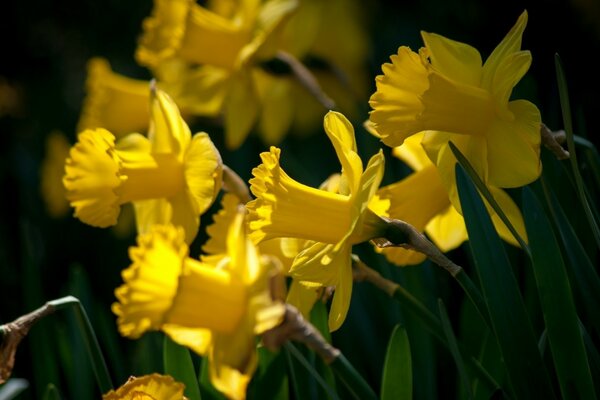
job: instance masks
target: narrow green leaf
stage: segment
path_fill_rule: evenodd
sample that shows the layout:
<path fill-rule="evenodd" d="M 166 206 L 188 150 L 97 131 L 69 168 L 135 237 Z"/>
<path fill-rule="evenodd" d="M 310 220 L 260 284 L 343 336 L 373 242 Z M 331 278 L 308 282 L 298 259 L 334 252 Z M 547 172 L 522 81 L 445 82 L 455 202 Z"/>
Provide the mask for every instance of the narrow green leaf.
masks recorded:
<path fill-rule="evenodd" d="M 164 373 L 171 376 L 177 381 L 182 382 L 185 386 L 185 394 L 189 400 L 200 400 L 201 396 L 192 359 L 188 349 L 174 342 L 166 335 L 164 335 L 163 346 L 163 359 Z"/>
<path fill-rule="evenodd" d="M 60 394 L 58 390 L 54 384 L 49 384 L 47 385 L 43 400 L 61 400 L 61 398 Z M 1 399 L 3 397 L 1 396 L 0 396 Z"/>
<path fill-rule="evenodd" d="M 537 342 L 510 264 L 502 243 L 492 224 L 490 217 L 476 189 L 460 164 L 456 164 L 456 177 L 459 195 L 469 237 L 469 245 L 472 251 L 494 332 L 507 369 L 509 380 L 517 398 L 540 398 L 551 399 L 555 398 L 549 377 L 537 348 Z"/>
<path fill-rule="evenodd" d="M 328 385 L 311 364 L 306 359 L 302 354 L 292 343 L 288 341 L 284 345 L 285 348 L 293 358 L 297 360 L 305 369 L 326 392 L 330 398 L 337 399 L 337 396 L 334 390 L 330 387 Z"/>
<path fill-rule="evenodd" d="M 490 375 L 496 377 L 501 382 L 506 375 L 505 371 L 505 367 L 502 361 L 502 357 L 496 341 L 490 330 L 487 330 L 484 335 L 479 354 L 478 361 L 486 371 L 489 371 Z M 491 388 L 483 382 L 482 383 L 481 378 L 477 377 L 473 384 L 473 394 L 475 399 L 490 399 L 493 393 L 502 395 L 502 398 L 509 398 L 503 389 L 498 385 L 494 388 Z"/>
<path fill-rule="evenodd" d="M 567 140 L 567 146 L 569 151 L 570 157 L 569 157 L 576 185 L 579 198 L 591 228 L 598 248 L 600 248 L 600 229 L 594 217 L 586 197 L 584 185 L 578 166 L 576 150 L 574 140 L 574 134 L 568 92 L 568 88 L 561 60 L 559 55 L 555 53 L 555 63 L 560 101 Z"/>
<path fill-rule="evenodd" d="M 530 256 L 530 251 L 528 246 L 524 239 L 520 237 L 520 236 L 509 220 L 485 184 L 471 165 L 467 159 L 453 143 L 449 141 L 449 146 L 452 152 L 457 159 L 458 163 L 463 167 L 465 171 L 477 188 L 500 218 L 518 242 L 523 250 Z"/>
<path fill-rule="evenodd" d="M 586 329 L 584 325 L 579 320 L 579 327 L 582 334 L 583 339 L 590 366 L 591 373 L 594 380 L 595 387 L 598 388 L 600 387 L 600 354 L 597 349 L 595 344 Z"/>
<path fill-rule="evenodd" d="M 264 347 L 258 347 L 258 366 L 248 388 L 248 398 L 263 399 L 278 399 L 285 400 L 289 399 L 289 384 L 286 369 L 284 351 L 272 352 Z"/>
<path fill-rule="evenodd" d="M 580 297 L 587 316 L 587 320 L 593 325 L 597 332 L 600 332 L 600 314 L 597 312 L 600 307 L 600 278 L 596 272 L 596 270 L 568 219 L 556 196 L 542 177 L 542 187 L 551 213 L 557 227 L 560 236 L 564 245 L 564 249 L 577 286 L 577 292 Z"/>
<path fill-rule="evenodd" d="M 316 302 L 311 311 L 310 316 L 311 323 L 316 327 L 328 343 L 331 343 L 331 334 L 328 325 L 328 313 L 327 308 L 324 302 L 320 301 Z M 315 369 L 333 391 L 336 392 L 336 382 L 332 369 L 320 358 L 315 356 Z M 327 394 L 319 386 L 319 396 L 324 396 Z"/>
<path fill-rule="evenodd" d="M 381 393 L 381 400 L 409 400 L 413 398 L 413 385 L 412 364 L 411 349 L 406 329 L 400 325 L 396 325 L 389 341 L 386 353 L 383 375 Z"/>
<path fill-rule="evenodd" d="M 375 400 L 378 398 L 364 379 L 355 369 L 341 352 L 330 365 L 336 375 L 344 384 L 356 400 Z"/>
<path fill-rule="evenodd" d="M 532 263 L 547 332 L 548 340 L 563 398 L 595 398 L 595 393 L 588 362 L 581 334 L 578 325 L 578 319 L 566 271 L 558 245 L 551 226 L 537 198 L 530 188 L 523 188 L 523 211 L 532 253 Z"/>
<path fill-rule="evenodd" d="M 463 359 L 458 347 L 457 341 L 452 328 L 450 320 L 443 302 L 441 299 L 438 299 L 438 305 L 443 329 L 449 346 L 448 346 L 457 367 L 459 375 L 462 381 L 469 399 L 473 399 L 473 394 L 471 388 L 470 379 L 467 373 Z"/>

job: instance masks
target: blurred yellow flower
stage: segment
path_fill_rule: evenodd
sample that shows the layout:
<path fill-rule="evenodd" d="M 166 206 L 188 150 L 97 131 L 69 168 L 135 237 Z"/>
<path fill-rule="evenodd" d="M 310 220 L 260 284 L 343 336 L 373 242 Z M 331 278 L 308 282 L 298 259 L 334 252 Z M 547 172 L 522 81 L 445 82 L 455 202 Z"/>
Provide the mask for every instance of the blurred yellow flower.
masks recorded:
<path fill-rule="evenodd" d="M 271 296 L 270 285 L 273 274 L 279 273 L 275 265 L 260 258 L 257 251 L 245 234 L 244 212 L 242 208 L 231 225 L 227 237 L 227 257 L 221 257 L 218 265 L 204 263 L 188 257 L 188 248 L 183 239 L 183 231 L 172 226 L 155 225 L 149 233 L 138 237 L 138 247 L 130 249 L 130 254 L 133 264 L 122 273 L 125 283 L 114 291 L 119 302 L 113 304 L 113 311 L 118 317 L 117 324 L 122 335 L 135 339 L 148 330 L 162 330 L 176 342 L 190 348 L 201 355 L 208 354 L 210 379 L 214 386 L 230 398 L 244 399 L 246 388 L 257 365 L 257 357 L 255 349 L 255 336 L 278 325 L 282 321 L 285 310 L 283 303 Z"/>
<path fill-rule="evenodd" d="M 268 0 L 263 2 L 254 0 L 244 0 L 234 3 L 222 0 L 211 1 L 204 7 L 190 0 L 179 0 L 173 1 L 155 0 L 152 15 L 144 21 L 142 34 L 136 54 L 137 61 L 142 65 L 149 67 L 160 80 L 172 85 L 185 106 L 197 111 L 214 111 L 219 105 L 223 113 L 226 133 L 226 143 L 229 148 L 239 147 L 255 123 L 259 113 L 259 101 L 253 75 L 253 68 L 258 61 L 272 58 L 277 50 L 280 31 L 297 6 L 297 0 Z M 183 87 L 175 82 L 185 82 L 196 90 L 200 95 L 186 95 Z M 207 100 L 211 106 L 193 105 Z M 191 73 L 192 76 L 179 77 L 182 72 Z M 201 65 L 190 69 L 188 65 Z"/>
<path fill-rule="evenodd" d="M 353 127 L 343 115 L 335 112 L 329 112 L 324 118 L 324 128 L 334 147 L 341 163 L 343 173 L 339 186 L 339 194 L 306 186 L 290 178 L 279 165 L 280 149 L 273 147 L 267 152 L 261 154 L 262 164 L 253 170 L 254 178 L 250 180 L 251 190 L 257 198 L 247 204 L 251 234 L 254 240 L 261 241 L 279 237 L 305 239 L 311 241 L 296 257 L 290 271 L 291 275 L 305 285 L 313 287 L 332 286 L 336 287 L 329 318 L 330 330 L 337 330 L 345 319 L 350 302 L 352 287 L 351 248 L 353 244 L 363 242 L 382 235 L 385 224 L 369 207 L 383 176 L 384 157 L 381 151 L 371 158 L 365 170 L 357 153 Z"/>
<path fill-rule="evenodd" d="M 205 228 L 209 238 L 201 249 L 208 254 L 201 257 L 202 261 L 218 263 L 226 251 L 226 244 L 227 230 L 236 216 L 241 202 L 234 194 L 224 193 L 221 202 L 221 209 L 213 217 L 213 223 Z M 302 250 L 305 240 L 290 238 L 273 238 L 256 244 L 260 254 L 275 257 L 280 261 L 285 273 L 289 274 L 294 258 Z M 303 315 L 308 318 L 310 311 L 319 296 L 319 288 L 309 288 L 300 284 L 298 280 L 293 279 L 290 285 L 286 301 L 298 308 Z"/>
<path fill-rule="evenodd" d="M 457 248 L 468 238 L 464 218 L 456 210 L 450 201 L 437 169 L 427 156 L 421 145 L 425 133 L 421 132 L 406 139 L 402 145 L 394 148 L 392 153 L 416 171 L 400 181 L 381 188 L 378 192 L 379 197 L 390 200 L 389 217 L 402 220 L 412 225 L 420 231 L 425 231 L 438 248 L 444 252 Z M 526 237 L 525 229 L 522 215 L 514 202 L 505 192 L 500 189 L 488 187 L 515 228 L 522 237 Z M 417 264 L 425 260 L 425 255 L 416 251 L 395 247 L 375 250 L 382 252 L 390 262 L 400 266 Z M 501 237 L 512 245 L 519 246 L 517 241 L 496 213 L 488 207 L 494 226 Z"/>
<path fill-rule="evenodd" d="M 520 50 L 522 37 L 527 21 L 527 13 L 523 12 L 515 25 L 482 66 L 480 53 L 469 45 L 448 39 L 436 34 L 421 32 L 425 45 L 418 54 L 405 47 L 399 47 L 398 54 L 391 57 L 392 64 L 383 64 L 383 75 L 376 78 L 377 90 L 370 99 L 371 111 L 370 120 L 384 143 L 390 146 L 399 146 L 411 135 L 425 131 L 422 144 L 429 157 L 437 167 L 442 181 L 455 208 L 460 210 L 454 175 L 455 159 L 447 145 L 450 140 L 463 152 L 485 183 L 495 188 L 508 188 L 522 186 L 536 179 L 542 171 L 539 157 L 541 117 L 536 105 L 524 100 L 509 100 L 513 88 L 527 71 L 531 63 L 531 52 Z"/>
<path fill-rule="evenodd" d="M 57 131 L 52 131 L 46 139 L 46 153 L 41 165 L 40 172 L 40 189 L 42 197 L 45 203 L 48 214 L 54 218 L 59 218 L 67 215 L 69 208 L 69 204 L 65 197 L 65 189 L 62 183 L 62 178 L 64 174 L 64 169 L 65 161 L 69 154 L 70 144 L 65 135 L 61 132 Z"/>
<path fill-rule="evenodd" d="M 185 385 L 175 381 L 171 376 L 154 373 L 138 377 L 130 377 L 127 382 L 116 390 L 112 390 L 102 396 L 102 400 L 184 400 L 188 399 L 184 395 L 184 391 Z"/>
<path fill-rule="evenodd" d="M 63 183 L 67 191 L 67 198 L 75 209 L 75 216 L 83 222 L 93 226 L 106 227 L 116 224 L 121 204 L 134 202 L 138 232 L 147 232 L 152 225 L 158 223 L 173 223 L 184 227 L 186 242 L 191 242 L 196 236 L 199 226 L 199 217 L 213 202 L 221 186 L 222 162 L 219 154 L 207 134 L 202 132 L 192 136 L 188 127 L 181 117 L 176 106 L 166 94 L 159 90 L 154 90 L 151 105 L 151 124 L 148 138 L 138 134 L 130 134 L 115 144 L 115 137 L 106 129 L 87 130 L 78 135 L 78 143 L 70 150 L 70 156 L 66 161 Z"/>
<path fill-rule="evenodd" d="M 103 58 L 93 58 L 88 61 L 86 87 L 86 96 L 84 100 L 77 128 L 78 133 L 87 129 L 104 128 L 111 132 L 118 138 L 126 134 L 137 132 L 144 133 L 149 125 L 150 113 L 150 101 L 149 82 L 141 80 L 135 80 L 113 72 L 108 61 Z"/>

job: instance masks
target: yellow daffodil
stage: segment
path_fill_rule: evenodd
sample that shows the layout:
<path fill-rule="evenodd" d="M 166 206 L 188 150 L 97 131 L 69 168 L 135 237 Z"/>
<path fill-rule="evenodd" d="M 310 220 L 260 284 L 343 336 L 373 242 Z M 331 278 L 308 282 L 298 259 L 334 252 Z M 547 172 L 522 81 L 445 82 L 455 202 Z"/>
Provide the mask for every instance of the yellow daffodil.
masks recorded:
<path fill-rule="evenodd" d="M 383 75 L 376 78 L 377 90 L 369 100 L 373 110 L 369 117 L 384 143 L 390 146 L 399 146 L 411 135 L 425 131 L 422 144 L 429 157 L 436 166 L 453 205 L 460 211 L 454 173 L 455 160 L 447 144 L 451 140 L 469 160 L 485 183 L 491 186 L 496 195 L 503 198 L 509 197 L 498 189 L 522 186 L 536 179 L 542 171 L 539 156 L 541 122 L 539 110 L 530 102 L 523 100 L 508 101 L 513 88 L 528 70 L 531 62 L 531 52 L 521 50 L 522 35 L 527 22 L 527 13 L 523 12 L 515 25 L 483 64 L 479 52 L 469 45 L 448 39 L 436 34 L 421 32 L 425 45 L 418 54 L 405 47 L 399 47 L 398 54 L 391 57 L 391 64 L 383 64 Z"/>
<path fill-rule="evenodd" d="M 275 147 L 261 154 L 262 164 L 253 170 L 254 178 L 250 181 L 252 193 L 258 198 L 247 204 L 251 234 L 254 240 L 260 241 L 278 237 L 306 239 L 313 242 L 297 255 L 289 273 L 308 287 L 336 286 L 336 289 L 329 317 L 330 330 L 338 329 L 346 317 L 352 290 L 351 245 L 381 236 L 386 226 L 377 215 L 368 207 L 382 179 L 384 160 L 382 152 L 372 157 L 364 171 L 361 160 L 357 153 L 353 127 L 343 115 L 329 111 L 324 120 L 325 131 L 332 142 L 342 166 L 343 174 L 338 194 L 306 186 L 290 178 L 279 165 L 280 150 Z"/>
<path fill-rule="evenodd" d="M 226 244 L 227 230 L 236 216 L 240 205 L 239 199 L 233 194 L 225 193 L 222 198 L 221 203 L 222 208 L 213 216 L 214 222 L 206 228 L 209 239 L 201 248 L 208 255 L 202 256 L 202 261 L 218 263 L 226 251 Z M 255 244 L 261 254 L 272 256 L 279 260 L 285 273 L 289 274 L 294 259 L 301 250 L 306 241 L 292 238 L 275 238 Z M 311 309 L 319 296 L 319 288 L 310 288 L 300 284 L 298 280 L 293 279 L 290 285 L 286 302 L 296 306 L 304 316 L 308 317 Z"/>
<path fill-rule="evenodd" d="M 119 302 L 113 305 L 113 311 L 118 317 L 117 324 L 122 335 L 135 339 L 148 330 L 162 330 L 176 342 L 189 347 L 201 355 L 208 354 L 210 378 L 214 386 L 232 399 L 244 399 L 246 388 L 256 367 L 255 335 L 277 326 L 282 320 L 285 310 L 283 303 L 272 298 L 269 287 L 273 274 L 279 273 L 274 265 L 260 258 L 257 251 L 245 234 L 244 210 L 240 209 L 227 234 L 227 257 L 221 257 L 218 265 L 204 263 L 188 257 L 188 248 L 183 239 L 183 231 L 172 226 L 155 225 L 149 233 L 138 237 L 138 247 L 131 249 L 130 254 L 133 264 L 122 273 L 125 284 L 114 291 Z"/>
<path fill-rule="evenodd" d="M 181 97 L 191 109 L 198 111 L 211 110 L 220 105 L 224 116 L 227 147 L 238 148 L 256 121 L 259 114 L 259 103 L 253 72 L 255 64 L 261 60 L 272 58 L 277 50 L 277 42 L 282 28 L 297 6 L 297 0 L 268 0 L 263 2 L 252 0 L 242 0 L 236 3 L 217 1 L 210 2 L 204 7 L 190 0 L 178 0 L 174 1 L 156 0 L 152 15 L 143 22 L 143 33 L 135 56 L 139 63 L 150 68 L 157 76 L 175 86 L 174 82 L 182 81 L 173 75 L 180 68 L 171 69 L 173 65 L 181 65 L 180 59 L 185 64 L 200 65 L 199 69 L 194 68 L 193 77 L 187 77 L 183 79 L 202 93 L 206 90 L 207 94 L 184 95 L 190 91 L 183 91 L 176 97 Z M 211 107 L 206 108 L 201 105 L 193 106 L 194 100 L 204 100 L 210 98 Z"/>
<path fill-rule="evenodd" d="M 148 89 L 149 85 L 147 81 L 132 79 L 113 72 L 108 61 L 102 58 L 93 58 L 88 63 L 88 74 L 86 82 L 86 97 L 83 104 L 77 130 L 80 132 L 86 129 L 104 128 L 119 137 L 134 132 L 145 132 L 149 124 L 150 112 L 150 93 Z"/>
<path fill-rule="evenodd" d="M 154 90 L 151 105 L 151 124 L 148 138 L 138 134 L 128 135 L 116 143 L 113 135 L 105 129 L 87 130 L 81 133 L 66 162 L 63 182 L 67 191 L 67 198 L 75 209 L 75 216 L 89 225 L 103 227 L 115 225 L 122 203 L 134 202 L 138 232 L 146 232 L 151 225 L 158 223 L 173 223 L 184 227 L 187 242 L 193 241 L 199 227 L 199 217 L 212 203 L 221 186 L 222 162 L 219 154 L 206 133 L 198 133 L 192 137 L 188 127 L 181 117 L 176 106 L 166 94 L 159 90 Z"/>
<path fill-rule="evenodd" d="M 407 138 L 402 145 L 393 149 L 393 155 L 399 158 L 416 171 L 400 181 L 381 188 L 377 193 L 381 198 L 390 200 L 389 217 L 402 220 L 412 225 L 420 231 L 425 231 L 438 248 L 444 252 L 457 248 L 468 238 L 464 218 L 456 210 L 450 201 L 437 169 L 434 164 L 430 161 L 421 145 L 421 141 L 426 133 L 422 132 Z M 509 196 L 499 189 L 490 187 L 491 191 L 506 212 L 507 216 L 522 237 L 527 237 L 522 216 L 516 205 Z M 389 261 L 400 266 L 418 264 L 424 260 L 426 256 L 421 253 L 406 249 L 394 247 L 380 249 Z M 499 217 L 492 209 L 488 207 L 494 226 L 502 238 L 513 245 L 518 246 L 518 242 Z"/>
<path fill-rule="evenodd" d="M 127 382 L 116 390 L 112 390 L 102 396 L 102 400 L 184 400 L 188 399 L 184 395 L 184 391 L 185 385 L 174 380 L 171 376 L 161 375 L 155 373 L 138 377 L 130 377 Z"/>
<path fill-rule="evenodd" d="M 70 144 L 68 140 L 64 134 L 58 131 L 52 131 L 46 139 L 46 154 L 41 166 L 40 173 L 40 183 L 41 195 L 45 202 L 47 211 L 50 216 L 54 218 L 59 218 L 65 216 L 69 210 L 69 204 L 65 197 L 65 189 L 62 183 L 62 178 L 64 174 L 64 169 L 65 161 L 69 154 Z"/>

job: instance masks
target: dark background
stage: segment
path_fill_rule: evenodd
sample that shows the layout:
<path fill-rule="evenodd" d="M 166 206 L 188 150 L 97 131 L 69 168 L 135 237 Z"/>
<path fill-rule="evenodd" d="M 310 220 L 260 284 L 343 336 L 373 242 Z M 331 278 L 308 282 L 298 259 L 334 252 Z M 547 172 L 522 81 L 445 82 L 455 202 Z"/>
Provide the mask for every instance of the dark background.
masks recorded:
<path fill-rule="evenodd" d="M 9 87 L 14 103 L 0 106 L 0 322 L 8 322 L 53 298 L 69 294 L 80 297 L 90 315 L 105 350 L 115 382 L 122 382 L 128 375 L 150 372 L 161 356 L 156 346 L 161 340 L 152 334 L 135 344 L 117 337 L 108 305 L 114 300 L 113 290 L 120 282 L 119 272 L 128 265 L 127 248 L 136 241 L 132 233 L 121 238 L 104 230 L 91 228 L 72 218 L 51 219 L 39 194 L 39 167 L 44 154 L 45 137 L 54 129 L 62 130 L 74 143 L 86 72 L 85 65 L 89 57 L 102 56 L 109 59 L 115 72 L 148 80 L 150 73 L 135 64 L 133 54 L 142 19 L 149 13 L 152 5 L 150 0 L 110 1 L 34 1 L 5 2 L 0 13 L 0 38 L 1 44 L 0 83 Z M 531 50 L 534 60 L 530 70 L 512 96 L 531 100 L 540 108 L 543 121 L 553 129 L 562 128 L 554 64 L 554 53 L 560 53 L 566 72 L 577 133 L 598 144 L 600 68 L 592 59 L 600 53 L 600 0 L 509 1 L 389 1 L 363 2 L 372 48 L 368 63 L 374 88 L 374 77 L 400 45 L 409 45 L 415 50 L 421 46 L 420 30 L 432 31 L 453 39 L 466 42 L 480 50 L 484 59 L 505 35 L 525 8 L 529 13 L 529 23 L 523 39 L 523 48 Z M 34 328 L 18 353 L 15 376 L 31 380 L 32 387 L 22 398 L 39 398 L 47 382 L 58 382 L 66 399 L 97 394 L 81 343 L 72 329 L 74 321 L 66 314 L 56 317 L 61 323 L 44 322 Z M 402 313 L 380 294 L 356 284 L 356 293 L 348 323 L 334 336 L 337 346 L 353 348 L 349 357 L 376 389 L 379 384 L 383 357 L 389 331 Z M 290 137 L 281 145 L 303 165 L 297 180 L 316 185 L 336 169 L 323 162 L 323 154 L 314 150 L 330 147 L 324 135 L 318 134 L 304 138 Z M 428 301 L 435 301 L 435 296 L 450 297 L 457 292 L 438 271 L 428 268 L 392 269 L 377 258 L 373 261 L 385 273 L 422 293 L 436 292 Z M 450 362 L 447 355 L 440 355 L 437 365 L 421 366 L 420 383 L 434 378 L 438 383 L 430 388 L 415 388 L 418 398 L 436 398 L 437 392 L 455 387 L 455 375 L 439 373 Z M 223 152 L 224 161 L 232 166 L 258 165 L 258 153 L 267 147 L 252 135 L 243 147 L 233 152 Z M 387 170 L 398 165 L 398 172 L 386 172 L 386 180 L 398 178 L 407 170 L 391 159 Z M 366 135 L 358 141 L 371 150 L 378 145 Z M 458 249 L 452 256 L 466 260 L 469 256 Z M 436 352 L 436 346 L 424 345 L 420 352 Z M 250 169 L 237 172 L 246 179 L 250 177 Z M 215 143 L 221 142 L 220 129 L 216 128 Z M 457 307 L 450 307 L 458 320 Z M 210 217 L 204 217 L 203 226 L 210 222 Z M 199 236 L 193 249 L 204 239 Z"/>

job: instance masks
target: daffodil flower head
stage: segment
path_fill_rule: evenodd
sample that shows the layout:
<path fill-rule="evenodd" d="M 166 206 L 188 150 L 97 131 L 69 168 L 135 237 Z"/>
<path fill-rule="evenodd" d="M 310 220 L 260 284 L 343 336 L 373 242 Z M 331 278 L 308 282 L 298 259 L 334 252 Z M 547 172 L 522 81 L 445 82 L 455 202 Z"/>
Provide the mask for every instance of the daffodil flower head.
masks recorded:
<path fill-rule="evenodd" d="M 136 54 L 136 59 L 140 64 L 153 68 L 171 58 L 180 58 L 190 63 L 210 65 L 232 70 L 238 68 L 257 56 L 267 57 L 274 52 L 277 33 L 297 6 L 297 0 L 270 0 L 263 2 L 252 0 L 238 1 L 235 7 L 226 7 L 222 0 L 209 3 L 210 8 L 201 6 L 190 0 L 155 0 L 152 15 L 143 22 L 143 32 Z"/>
<path fill-rule="evenodd" d="M 483 64 L 479 52 L 471 46 L 432 33 L 422 32 L 425 47 L 416 53 L 405 47 L 399 47 L 398 54 L 391 57 L 391 64 L 383 64 L 383 75 L 376 77 L 377 90 L 370 99 L 371 110 L 370 119 L 384 143 L 390 146 L 400 146 L 405 139 L 416 133 L 426 131 L 422 144 L 431 160 L 437 167 L 454 207 L 460 210 L 454 176 L 455 160 L 448 147 L 448 142 L 452 141 L 463 152 L 486 183 L 499 188 L 506 188 L 522 186 L 536 179 L 542 171 L 539 157 L 541 117 L 536 105 L 524 100 L 509 101 L 513 89 L 531 65 L 531 52 L 521 50 L 522 35 L 527 22 L 527 12 L 524 12 L 507 35 Z"/>
<path fill-rule="evenodd" d="M 172 100 L 162 90 L 154 89 L 152 95 L 150 130 L 147 138 L 139 134 L 131 134 L 116 143 L 113 135 L 105 129 L 87 130 L 81 133 L 66 162 L 63 183 L 67 191 L 66 197 L 75 209 L 75 216 L 89 225 L 103 227 L 115 225 L 122 203 L 134 202 L 138 232 L 145 232 L 155 223 L 174 223 L 184 227 L 186 241 L 191 242 L 196 235 L 199 225 L 199 217 L 212 203 L 221 187 L 222 161 L 220 155 L 206 133 L 199 133 L 191 137 L 190 131 Z"/>
<path fill-rule="evenodd" d="M 157 399 L 164 400 L 188 400 L 184 395 L 185 384 L 175 381 L 171 376 L 154 373 L 138 377 L 130 377 L 127 382 L 115 390 L 112 390 L 102 396 L 102 400 L 153 400 Z"/>
<path fill-rule="evenodd" d="M 335 112 L 329 112 L 324 118 L 324 128 L 334 147 L 342 166 L 342 177 L 340 181 L 340 193 L 335 193 L 306 186 L 292 179 L 279 165 L 280 149 L 271 146 L 270 151 L 261 154 L 262 164 L 253 170 L 254 178 L 250 180 L 251 190 L 257 198 L 248 203 L 250 235 L 257 241 L 280 237 L 300 238 L 312 241 L 312 245 L 304 249 L 295 259 L 290 274 L 309 286 L 337 286 L 329 321 L 331 330 L 338 329 L 345 318 L 350 300 L 352 281 L 350 258 L 351 245 L 381 236 L 386 225 L 369 207 L 383 176 L 384 157 L 381 151 L 372 157 L 365 170 L 357 153 L 353 127 L 343 115 Z"/>
<path fill-rule="evenodd" d="M 78 133 L 86 129 L 104 128 L 119 137 L 132 132 L 141 132 L 146 130 L 149 124 L 150 112 L 149 104 L 150 94 L 147 81 L 132 79 L 116 73 L 112 71 L 109 62 L 103 58 L 92 58 L 88 63 L 87 69 L 86 92 L 77 129 Z"/>
<path fill-rule="evenodd" d="M 219 264 L 215 265 L 204 263 L 188 257 L 188 246 L 183 242 L 183 229 L 170 226 L 155 225 L 148 234 L 138 236 L 138 247 L 131 249 L 130 254 L 133 264 L 123 272 L 124 284 L 115 291 L 118 302 L 113 305 L 113 311 L 118 317 L 119 330 L 124 336 L 136 338 L 148 330 L 162 330 L 176 342 L 189 347 L 196 352 L 209 357 L 209 373 L 214 386 L 231 398 L 238 399 L 244 398 L 246 387 L 256 367 L 255 336 L 278 325 L 282 320 L 285 310 L 283 303 L 273 298 L 270 289 L 270 282 L 278 272 L 275 265 L 262 259 L 245 233 L 245 213 L 242 208 L 232 223 L 227 238 L 227 254 L 219 259 Z"/>

